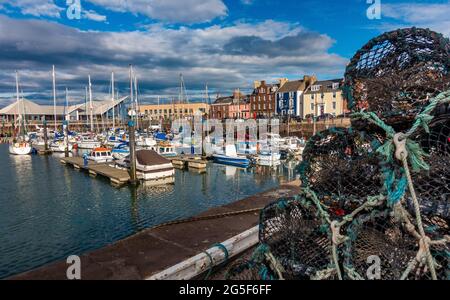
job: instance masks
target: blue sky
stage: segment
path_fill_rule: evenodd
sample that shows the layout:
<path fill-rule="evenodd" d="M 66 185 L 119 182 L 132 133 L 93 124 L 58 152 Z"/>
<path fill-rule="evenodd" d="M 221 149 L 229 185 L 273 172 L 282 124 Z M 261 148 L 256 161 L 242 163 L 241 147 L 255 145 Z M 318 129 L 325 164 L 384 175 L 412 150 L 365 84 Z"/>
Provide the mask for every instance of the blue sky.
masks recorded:
<path fill-rule="evenodd" d="M 417 0 L 381 0 L 381 20 L 370 20 L 366 13 L 369 5 L 366 0 L 283 0 L 81 0 L 81 19 L 69 19 L 66 14 L 67 7 L 66 0 L 0 0 L 0 107 L 10 102 L 14 86 L 14 70 L 19 70 L 24 96 L 43 102 L 49 101 L 51 86 L 51 65 L 56 64 L 59 94 L 67 86 L 70 90 L 71 100 L 75 102 L 82 98 L 88 75 L 92 75 L 95 95 L 99 99 L 108 96 L 110 71 L 116 72 L 120 94 L 127 94 L 127 69 L 130 62 L 136 66 L 143 101 L 150 102 L 161 96 L 165 98 L 176 97 L 179 73 L 183 73 L 191 98 L 199 98 L 206 83 L 213 94 L 227 94 L 237 87 L 249 92 L 253 80 L 275 81 L 279 77 L 299 78 L 306 74 L 314 74 L 323 79 L 342 77 L 347 63 L 356 51 L 370 39 L 388 30 L 409 26 L 427 27 L 450 36 L 450 2 L 446 0 L 423 1 Z"/>

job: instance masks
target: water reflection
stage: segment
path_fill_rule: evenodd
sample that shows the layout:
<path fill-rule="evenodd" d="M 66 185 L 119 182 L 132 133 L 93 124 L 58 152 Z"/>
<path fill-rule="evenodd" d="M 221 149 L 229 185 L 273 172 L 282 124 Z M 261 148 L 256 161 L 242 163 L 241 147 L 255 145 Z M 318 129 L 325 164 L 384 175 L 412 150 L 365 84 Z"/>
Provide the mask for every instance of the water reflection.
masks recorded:
<path fill-rule="evenodd" d="M 136 188 L 126 187 L 120 189 L 112 188 L 108 180 L 90 178 L 87 174 L 62 165 L 59 161 L 58 155 L 48 156 L 9 156 L 7 146 L 0 145 L 0 227 L 0 278 L 25 271 L 53 261 L 62 259 L 72 254 L 79 254 L 99 248 L 131 235 L 141 230 L 166 222 L 194 216 L 214 207 L 225 205 L 235 201 L 273 188 L 279 185 L 280 179 L 288 180 L 294 176 L 292 172 L 294 165 L 287 164 L 274 169 L 260 167 L 246 170 L 209 163 L 206 172 L 199 174 L 190 170 L 176 170 L 175 185 L 155 187 L 142 184 Z"/>

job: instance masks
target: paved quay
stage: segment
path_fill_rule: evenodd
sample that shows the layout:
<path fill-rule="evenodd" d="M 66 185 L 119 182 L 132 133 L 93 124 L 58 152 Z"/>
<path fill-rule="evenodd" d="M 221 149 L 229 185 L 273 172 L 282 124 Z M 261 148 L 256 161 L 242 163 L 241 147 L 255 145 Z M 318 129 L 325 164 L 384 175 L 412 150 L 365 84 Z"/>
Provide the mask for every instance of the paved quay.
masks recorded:
<path fill-rule="evenodd" d="M 147 229 L 130 237 L 105 247 L 80 256 L 81 260 L 81 275 L 83 280 L 139 280 L 147 278 L 200 253 L 206 250 L 216 243 L 221 243 L 259 224 L 259 212 L 249 212 L 244 214 L 230 216 L 214 219 L 203 220 Z M 259 194 L 247 198 L 228 205 L 212 209 L 195 217 L 199 218 L 235 212 L 262 208 L 279 198 L 292 196 L 298 193 L 300 189 L 300 182 L 292 182 L 281 185 L 275 189 Z M 64 260 L 9 278 L 15 280 L 65 280 L 68 266 Z"/>

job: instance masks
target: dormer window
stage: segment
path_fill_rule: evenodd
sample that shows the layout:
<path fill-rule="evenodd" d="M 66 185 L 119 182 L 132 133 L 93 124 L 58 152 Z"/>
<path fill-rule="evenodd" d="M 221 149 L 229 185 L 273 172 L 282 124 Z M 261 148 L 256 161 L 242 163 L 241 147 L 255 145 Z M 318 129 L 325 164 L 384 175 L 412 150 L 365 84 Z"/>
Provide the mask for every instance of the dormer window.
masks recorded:
<path fill-rule="evenodd" d="M 314 85 L 311 87 L 311 91 L 315 92 L 319 91 L 321 86 L 319 85 Z"/>

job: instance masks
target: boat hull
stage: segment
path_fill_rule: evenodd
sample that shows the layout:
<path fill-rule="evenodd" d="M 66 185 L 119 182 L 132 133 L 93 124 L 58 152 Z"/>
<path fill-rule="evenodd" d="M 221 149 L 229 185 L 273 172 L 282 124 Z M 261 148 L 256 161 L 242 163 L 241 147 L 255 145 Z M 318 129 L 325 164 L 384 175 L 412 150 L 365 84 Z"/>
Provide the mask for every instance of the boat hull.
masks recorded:
<path fill-rule="evenodd" d="M 81 141 L 83 142 L 78 142 L 78 148 L 81 149 L 92 149 L 97 148 L 101 146 L 101 143 L 99 142 L 94 142 L 96 141 L 91 142 Z"/>
<path fill-rule="evenodd" d="M 66 146 L 63 144 L 58 144 L 56 145 L 50 145 L 50 150 L 52 150 L 54 152 L 64 153 L 66 149 Z M 69 144 L 68 146 L 68 150 L 70 153 L 73 149 L 73 145 Z"/>
<path fill-rule="evenodd" d="M 28 143 L 26 146 L 22 146 L 13 144 L 9 146 L 9 153 L 15 155 L 28 155 L 32 153 L 32 148 Z"/>
<path fill-rule="evenodd" d="M 220 155 L 213 155 L 213 159 L 215 163 L 232 166 L 240 167 L 244 168 L 248 168 L 250 166 L 250 162 L 247 158 L 232 157 Z"/>

